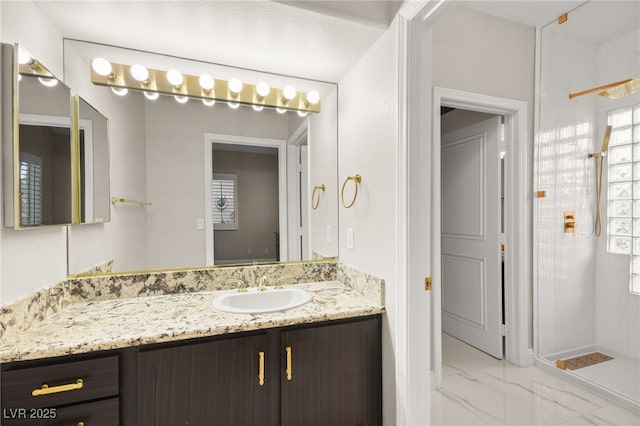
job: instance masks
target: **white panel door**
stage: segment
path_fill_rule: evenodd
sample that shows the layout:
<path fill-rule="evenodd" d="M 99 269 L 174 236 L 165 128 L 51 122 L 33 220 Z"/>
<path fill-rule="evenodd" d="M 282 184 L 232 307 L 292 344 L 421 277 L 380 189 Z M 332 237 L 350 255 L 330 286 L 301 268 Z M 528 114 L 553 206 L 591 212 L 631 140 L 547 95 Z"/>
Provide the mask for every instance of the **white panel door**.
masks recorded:
<path fill-rule="evenodd" d="M 442 327 L 443 331 L 499 359 L 503 358 L 503 346 L 501 332 L 502 312 L 501 257 L 499 244 L 500 230 L 500 199 L 499 140 L 500 116 L 479 123 L 442 136 L 442 142 Z"/>

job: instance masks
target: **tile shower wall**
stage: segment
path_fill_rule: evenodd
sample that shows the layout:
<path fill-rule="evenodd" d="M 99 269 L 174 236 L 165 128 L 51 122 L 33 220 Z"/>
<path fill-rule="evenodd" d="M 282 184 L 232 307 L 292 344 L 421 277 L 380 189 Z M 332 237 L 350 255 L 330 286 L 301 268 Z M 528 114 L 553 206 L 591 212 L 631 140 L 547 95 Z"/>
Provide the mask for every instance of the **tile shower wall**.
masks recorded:
<path fill-rule="evenodd" d="M 599 137 L 596 127 L 596 101 L 588 97 L 569 100 L 568 93 L 593 87 L 597 71 L 596 49 L 588 43 L 562 36 L 562 27 L 551 24 L 542 31 L 539 128 L 535 151 L 534 190 L 546 192 L 546 198 L 535 198 L 534 205 L 537 266 L 533 265 L 537 275 L 538 334 L 538 353 L 542 356 L 594 344 L 595 262 L 596 255 L 594 229 L 595 189 L 593 160 L 587 160 L 587 154 L 593 151 Z M 577 235 L 564 232 L 564 211 L 576 211 Z"/>

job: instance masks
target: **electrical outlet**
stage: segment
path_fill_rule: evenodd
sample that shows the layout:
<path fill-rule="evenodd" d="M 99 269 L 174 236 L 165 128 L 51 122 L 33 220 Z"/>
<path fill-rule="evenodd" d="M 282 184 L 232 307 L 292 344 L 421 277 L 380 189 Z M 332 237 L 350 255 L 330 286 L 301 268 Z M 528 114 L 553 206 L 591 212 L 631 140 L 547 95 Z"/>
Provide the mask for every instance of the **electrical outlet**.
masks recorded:
<path fill-rule="evenodd" d="M 204 218 L 198 218 L 196 221 L 196 229 L 201 230 L 205 228 Z"/>
<path fill-rule="evenodd" d="M 326 228 L 326 242 L 330 244 L 331 242 L 332 244 L 332 227 L 331 225 L 327 225 Z"/>

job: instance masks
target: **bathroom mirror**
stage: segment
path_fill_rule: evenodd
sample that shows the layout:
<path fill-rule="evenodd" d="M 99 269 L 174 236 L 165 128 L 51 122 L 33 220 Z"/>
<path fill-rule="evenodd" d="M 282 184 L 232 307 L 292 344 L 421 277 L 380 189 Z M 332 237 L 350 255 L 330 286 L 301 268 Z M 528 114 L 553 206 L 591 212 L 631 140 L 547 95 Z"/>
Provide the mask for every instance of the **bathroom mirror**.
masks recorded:
<path fill-rule="evenodd" d="M 3 146 L 4 152 L 5 194 L 4 198 L 5 216 L 5 226 L 21 229 L 56 225 L 71 224 L 73 219 L 72 180 L 72 145 L 73 133 L 71 99 L 71 89 L 17 45 L 3 45 L 3 107 L 10 106 L 12 126 L 6 126 L 12 134 L 5 129 Z M 10 91 L 4 91 L 5 87 L 11 87 Z"/>
<path fill-rule="evenodd" d="M 108 128 L 108 119 L 80 96 L 76 96 L 76 101 L 78 105 L 78 115 L 79 119 L 78 126 L 80 178 L 79 196 L 80 212 L 80 223 L 98 223 L 110 221 L 110 210 L 109 151 Z"/>
<path fill-rule="evenodd" d="M 94 85 L 82 90 L 96 108 L 109 117 L 111 180 L 111 225 L 90 235 L 92 227 L 72 227 L 68 235 L 69 274 L 80 274 L 107 263 L 110 272 L 186 268 L 244 263 L 298 260 L 338 256 L 337 85 L 262 73 L 73 40 L 65 40 L 65 68 L 67 73 L 88 80 L 91 60 L 97 57 L 107 58 L 114 63 L 129 64 L 142 63 L 151 69 L 179 69 L 186 74 L 211 73 L 224 80 L 234 76 L 253 83 L 265 78 L 274 87 L 284 87 L 284 82 L 291 81 L 302 91 L 314 88 L 321 93 L 322 112 L 301 118 L 294 112 L 283 114 L 268 109 L 258 112 L 246 105 L 234 110 L 221 101 L 209 107 L 198 99 L 189 99 L 182 104 L 171 95 L 162 95 L 152 101 L 141 91 L 131 90 L 121 97 L 108 87 Z M 233 175 L 229 182 L 236 182 L 238 203 L 222 202 L 221 182 L 214 174 Z M 259 183 L 275 182 L 276 191 L 258 189 L 253 172 L 267 163 L 274 169 L 257 178 Z M 253 217 L 267 217 L 265 208 L 277 207 L 277 219 L 252 229 Z M 315 185 L 325 185 L 326 190 L 320 193 L 317 209 L 311 209 L 311 196 Z M 224 157 L 233 159 L 218 161 Z"/>

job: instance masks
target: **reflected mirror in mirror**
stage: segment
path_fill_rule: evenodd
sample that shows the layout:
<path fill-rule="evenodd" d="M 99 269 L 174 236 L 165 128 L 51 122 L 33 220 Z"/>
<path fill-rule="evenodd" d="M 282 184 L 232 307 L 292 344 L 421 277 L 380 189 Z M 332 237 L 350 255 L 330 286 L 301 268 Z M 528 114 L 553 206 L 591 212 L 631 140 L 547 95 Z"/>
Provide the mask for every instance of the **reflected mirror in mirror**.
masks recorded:
<path fill-rule="evenodd" d="M 18 143 L 13 145 L 18 155 L 14 155 L 14 168 L 19 171 L 14 174 L 14 190 L 18 195 L 14 197 L 17 207 L 14 211 L 14 222 L 9 225 L 18 228 L 28 228 L 52 225 L 68 224 L 72 222 L 72 194 L 71 113 L 71 90 L 58 79 L 19 73 L 18 78 L 18 127 L 15 131 Z"/>
<path fill-rule="evenodd" d="M 109 164 L 108 119 L 82 98 L 78 98 L 79 124 L 80 190 L 80 223 L 95 223 L 108 222 L 110 218 L 110 197 Z"/>

